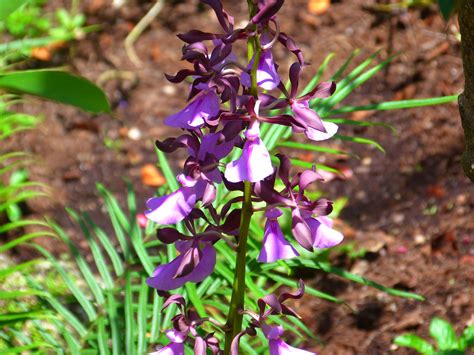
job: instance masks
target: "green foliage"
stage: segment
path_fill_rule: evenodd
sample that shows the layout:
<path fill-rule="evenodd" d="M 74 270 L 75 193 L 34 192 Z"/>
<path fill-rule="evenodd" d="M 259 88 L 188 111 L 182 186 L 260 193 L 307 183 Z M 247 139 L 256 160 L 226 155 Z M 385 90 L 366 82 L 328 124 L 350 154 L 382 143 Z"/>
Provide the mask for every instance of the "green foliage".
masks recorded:
<path fill-rule="evenodd" d="M 144 230 L 137 225 L 137 213 L 143 207 L 138 207 L 132 187 L 127 185 L 127 209 L 122 208 L 117 198 L 101 185 L 97 185 L 108 219 L 69 210 L 71 217 L 79 226 L 90 257 L 86 259 L 84 252 L 60 226 L 50 221 L 45 231 L 24 235 L 1 247 L 0 254 L 20 245 L 33 247 L 47 261 L 50 279 L 59 280 L 54 283 L 27 277 L 26 287 L 21 290 L 7 290 L 0 294 L 0 302 L 7 302 L 11 306 L 0 313 L 0 320 L 8 324 L 0 332 L 0 343 L 12 353 L 18 353 L 30 349 L 46 352 L 67 353 L 140 354 L 153 350 L 155 344 L 165 341 L 164 330 L 169 328 L 176 307 L 170 307 L 164 314 L 160 312 L 163 300 L 145 284 L 155 265 L 171 261 L 177 253 L 172 245 L 164 246 L 153 238 L 155 226 L 151 222 Z M 253 218 L 250 229 L 246 284 L 250 292 L 245 301 L 245 308 L 255 310 L 257 299 L 282 286 L 296 287 L 294 276 L 299 268 L 308 268 L 331 274 L 381 291 L 391 295 L 423 300 L 419 295 L 386 287 L 333 266 L 328 261 L 328 251 L 311 254 L 296 246 L 302 255 L 301 259 L 262 265 L 256 261 L 263 236 L 263 219 Z M 221 323 L 225 322 L 233 278 L 232 267 L 235 263 L 235 253 L 223 240 L 215 244 L 219 256 L 213 276 L 196 285 L 190 284 L 176 292 L 181 293 L 202 317 L 211 317 Z M 330 78 L 339 82 L 338 90 L 331 100 L 322 101 L 316 100 L 311 103 L 327 120 L 336 120 L 341 126 L 356 124 L 338 115 L 373 108 L 348 106 L 341 103 L 351 92 L 378 73 L 388 62 L 375 63 L 377 54 L 370 56 L 345 75 L 357 53 L 354 53 Z M 278 146 L 320 152 L 326 154 L 353 154 L 345 150 L 341 151 L 318 145 L 306 145 L 291 140 L 291 133 L 285 127 L 263 126 L 262 133 L 267 146 L 273 150 Z M 58 243 L 64 243 L 69 250 L 69 259 L 60 260 L 35 242 L 36 237 L 48 235 Z M 164 154 L 157 151 L 159 165 L 169 185 L 158 190 L 160 196 L 178 188 L 175 176 Z M 378 104 L 386 109 L 407 108 L 453 101 L 451 97 L 436 101 L 431 99 Z M 315 337 L 311 330 L 297 318 L 291 318 L 288 323 L 282 325 L 298 339 Z M 262 337 L 260 333 L 256 338 L 243 338 L 241 345 L 246 354 L 264 354 Z M 34 264 L 8 266 L 0 271 L 0 282 L 18 272 L 26 276 Z M 307 286 L 306 293 L 342 305 L 344 300 L 312 287 Z M 8 87 L 58 100 L 50 94 L 46 95 L 37 88 L 32 92 L 30 88 L 11 80 Z M 380 147 L 378 143 L 363 137 L 351 137 L 340 135 L 339 139 Z M 220 185 L 217 194 L 217 205 L 221 206 L 234 196 L 223 192 Z M 332 54 L 324 62 L 312 83 L 320 81 L 325 75 Z M 99 220 L 115 233 L 110 235 L 94 221 Z M 293 159 L 295 164 L 308 168 L 313 164 Z M 8 228 L 19 228 L 22 221 L 13 224 Z M 331 168 L 319 164 L 318 168 L 335 171 Z M 381 123 L 364 122 L 367 127 Z M 289 234 L 289 218 L 284 229 Z M 104 109 L 102 104 L 92 107 Z M 339 210 L 345 202 L 341 200 Z M 57 293 L 58 284 L 62 291 Z"/>
<path fill-rule="evenodd" d="M 23 5 L 27 3 L 30 0 L 11 0 L 7 1 L 3 1 L 0 5 L 0 21 L 3 21 L 9 17 L 9 16 Z"/>
<path fill-rule="evenodd" d="M 37 96 L 73 106 L 95 113 L 106 112 L 110 112 L 110 107 L 107 99 L 103 91 L 94 84 L 83 78 L 62 71 L 52 70 L 30 70 L 28 71 L 19 71 L 0 75 L 0 88 L 8 90 L 12 92 L 21 93 Z"/>
<path fill-rule="evenodd" d="M 17 59 L 23 56 L 31 56 L 33 48 L 44 47 L 46 51 L 54 50 L 53 47 L 58 46 L 62 46 L 64 42 L 83 38 L 86 33 L 97 30 L 98 26 L 86 26 L 86 20 L 85 16 L 74 9 L 68 10 L 64 8 L 59 8 L 53 13 L 47 13 L 43 7 L 47 0 L 10 0 L 0 2 L 0 34 L 7 34 L 17 40 L 14 40 L 0 45 L 0 53 L 5 53 L 9 54 L 9 58 Z"/>
<path fill-rule="evenodd" d="M 347 126 L 379 126 L 395 132 L 392 126 L 386 123 L 360 120 L 356 121 L 339 116 L 356 112 L 375 110 L 375 111 L 409 109 L 444 104 L 457 101 L 458 96 L 454 95 L 442 97 L 421 99 L 381 102 L 363 106 L 354 106 L 345 104 L 344 101 L 351 93 L 381 72 L 393 59 L 392 57 L 378 63 L 376 62 L 378 54 L 377 52 L 364 59 L 350 71 L 345 74 L 350 65 L 360 56 L 357 49 L 348 58 L 333 74 L 327 74 L 328 64 L 334 59 L 334 54 L 329 54 L 323 61 L 316 75 L 302 92 L 307 92 L 321 80 L 332 80 L 337 82 L 337 90 L 330 98 L 322 100 L 318 99 L 312 100 L 311 107 L 325 120 L 339 124 L 341 132 Z M 322 152 L 328 154 L 347 154 L 355 157 L 356 155 L 347 150 L 331 149 L 323 145 L 311 143 L 301 143 L 293 141 L 291 128 L 281 126 L 264 124 L 262 128 L 262 136 L 267 147 L 272 150 L 279 146 L 301 150 Z M 372 146 L 380 151 L 385 152 L 384 148 L 377 142 L 365 137 L 338 134 L 335 138 L 344 141 Z M 309 168 L 313 164 L 296 160 L 292 160 L 293 165 Z M 335 172 L 333 168 L 318 163 L 316 168 Z"/>
<path fill-rule="evenodd" d="M 462 355 L 469 351 L 474 351 L 474 327 L 473 325 L 466 327 L 462 335 L 458 338 L 452 325 L 448 322 L 440 318 L 434 317 L 430 324 L 429 330 L 431 337 L 435 340 L 436 348 L 427 341 L 414 334 L 409 333 L 398 336 L 394 339 L 394 343 L 400 346 L 411 348 L 424 355 Z"/>
<path fill-rule="evenodd" d="M 438 0 L 439 7 L 442 14 L 447 21 L 450 17 L 454 15 L 458 8 L 461 4 L 462 0 Z"/>

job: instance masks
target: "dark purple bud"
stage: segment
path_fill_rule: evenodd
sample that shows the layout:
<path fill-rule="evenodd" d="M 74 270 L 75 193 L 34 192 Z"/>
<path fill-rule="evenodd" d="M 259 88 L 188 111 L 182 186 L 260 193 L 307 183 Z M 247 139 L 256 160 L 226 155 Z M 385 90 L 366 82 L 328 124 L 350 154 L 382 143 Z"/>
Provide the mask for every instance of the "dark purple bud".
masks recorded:
<path fill-rule="evenodd" d="M 166 79 L 171 82 L 174 83 L 179 83 L 185 80 L 187 77 L 195 74 L 195 71 L 188 69 L 183 69 L 179 71 L 178 72 L 177 74 L 173 76 L 168 74 L 165 74 Z"/>
<path fill-rule="evenodd" d="M 176 229 L 172 228 L 160 228 L 162 229 L 157 229 L 156 233 L 157 235 L 157 239 L 166 244 L 172 244 L 179 240 L 187 240 L 191 239 L 191 238 L 177 231 Z"/>
<path fill-rule="evenodd" d="M 278 299 L 280 303 L 284 302 L 288 299 L 299 299 L 303 297 L 305 289 L 304 281 L 301 278 L 298 282 L 298 289 L 294 292 L 285 292 L 280 295 Z"/>
<path fill-rule="evenodd" d="M 256 15 L 250 21 L 255 24 L 268 22 L 281 8 L 285 0 L 265 0 L 263 1 L 259 1 L 258 11 Z"/>
<path fill-rule="evenodd" d="M 190 44 L 192 43 L 205 41 L 208 40 L 212 40 L 217 39 L 220 37 L 218 35 L 197 30 L 192 30 L 182 34 L 178 34 L 177 37 L 183 41 Z"/>
<path fill-rule="evenodd" d="M 311 99 L 318 98 L 327 98 L 331 96 L 332 96 L 336 89 L 336 83 L 334 82 L 322 82 L 316 86 L 306 94 L 298 98 L 298 100 L 306 101 Z"/>
<path fill-rule="evenodd" d="M 281 305 L 277 297 L 273 294 L 270 294 L 263 297 L 258 300 L 259 314 L 261 318 L 264 315 L 266 306 L 268 305 L 269 306 L 271 310 L 270 314 L 280 314 L 282 311 Z"/>
<path fill-rule="evenodd" d="M 221 1 L 217 0 L 201 0 L 201 2 L 210 6 L 214 11 L 215 12 L 219 22 L 222 27 L 225 31 L 225 32 L 229 32 L 232 29 L 229 25 L 229 19 L 232 23 L 234 19 L 224 12 Z"/>
<path fill-rule="evenodd" d="M 291 84 L 290 97 L 292 98 L 296 97 L 298 90 L 300 74 L 301 74 L 301 65 L 297 62 L 296 62 L 291 65 L 289 72 L 289 79 Z"/>
<path fill-rule="evenodd" d="M 278 170 L 278 175 L 279 177 L 287 187 L 290 183 L 289 177 L 289 174 L 291 166 L 291 162 L 289 158 L 285 155 L 281 154 L 277 154 L 278 159 L 280 160 L 280 164 Z"/>

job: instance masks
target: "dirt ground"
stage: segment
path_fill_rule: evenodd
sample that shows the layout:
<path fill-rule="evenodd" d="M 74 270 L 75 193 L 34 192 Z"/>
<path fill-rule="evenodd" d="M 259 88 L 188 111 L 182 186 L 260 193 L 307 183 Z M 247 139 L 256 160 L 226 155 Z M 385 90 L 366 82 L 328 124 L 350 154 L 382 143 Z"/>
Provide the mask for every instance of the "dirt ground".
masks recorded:
<path fill-rule="evenodd" d="M 474 323 L 474 220 L 472 216 L 474 186 L 463 175 L 459 164 L 463 141 L 457 105 L 449 105 L 400 111 L 368 112 L 344 116 L 354 119 L 383 122 L 395 126 L 397 135 L 381 127 L 344 128 L 343 132 L 375 139 L 385 147 L 386 155 L 368 146 L 336 141 L 330 143 L 332 147 L 348 149 L 357 154 L 360 159 L 315 155 L 304 158 L 339 166 L 354 173 L 350 179 L 332 181 L 323 186 L 327 198 L 349 197 L 349 201 L 338 222 L 346 236 L 346 242 L 368 250 L 364 257 L 351 260 L 344 254 L 334 260 L 336 264 L 385 285 L 415 292 L 425 296 L 425 302 L 390 297 L 375 290 L 318 273 L 309 275 L 305 282 L 345 300 L 350 308 L 307 297 L 299 306 L 305 321 L 320 338 L 320 343 L 308 345 L 321 354 L 409 354 L 390 345 L 396 335 L 410 330 L 426 337 L 430 319 L 436 315 L 450 320 L 460 332 L 468 322 Z M 73 70 L 101 84 L 106 89 L 114 107 L 113 115 L 90 116 L 77 110 L 39 102 L 33 110 L 44 113 L 45 119 L 38 130 L 21 135 L 21 147 L 37 156 L 39 161 L 32 169 L 31 179 L 45 182 L 52 187 L 51 198 L 33 201 L 29 206 L 32 216 L 48 215 L 54 218 L 80 241 L 80 236 L 64 211 L 64 205 L 87 211 L 104 227 L 95 182 L 101 182 L 122 197 L 125 191 L 124 178 L 132 179 L 142 202 L 155 191 L 141 183 L 140 168 L 156 161 L 152 140 L 162 139 L 173 131 L 163 125 L 163 118 L 183 107 L 186 87 L 169 85 L 162 74 L 178 71 L 181 45 L 175 34 L 193 28 L 212 29 L 218 26 L 211 12 L 197 5 L 197 1 L 169 1 L 150 28 L 137 40 L 136 49 L 142 64 L 137 68 L 128 59 L 122 43 L 130 30 L 152 5 L 153 1 L 128 1 L 119 9 L 114 9 L 109 0 L 84 0 L 83 7 L 89 22 L 102 24 L 102 30 L 75 44 L 67 58 L 58 53 L 57 64 L 66 62 Z M 430 97 L 460 93 L 463 84 L 462 65 L 454 24 L 446 25 L 433 8 L 379 14 L 368 9 L 376 0 L 335 0 L 326 13 L 318 16 L 307 13 L 307 0 L 287 0 L 280 16 L 282 29 L 293 36 L 301 46 L 307 59 L 316 69 L 327 54 L 336 53 L 328 73 L 334 72 L 354 49 L 361 48 L 361 59 L 380 49 L 380 60 L 399 52 L 389 67 L 354 92 L 344 103 L 353 105 L 362 105 L 380 101 Z M 223 2 L 238 21 L 245 18 L 246 2 Z M 276 56 L 284 65 L 293 60 L 277 50 Z"/>

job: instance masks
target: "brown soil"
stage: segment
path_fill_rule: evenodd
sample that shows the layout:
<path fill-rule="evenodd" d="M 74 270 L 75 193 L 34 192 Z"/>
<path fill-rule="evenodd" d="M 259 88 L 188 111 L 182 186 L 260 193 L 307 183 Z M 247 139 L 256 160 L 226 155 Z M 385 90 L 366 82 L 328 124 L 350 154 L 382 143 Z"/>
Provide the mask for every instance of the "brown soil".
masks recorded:
<path fill-rule="evenodd" d="M 383 128 L 344 128 L 344 133 L 377 139 L 386 149 L 386 155 L 368 146 L 334 142 L 332 146 L 353 150 L 361 159 L 342 160 L 318 155 L 314 159 L 345 167 L 355 172 L 351 180 L 330 182 L 323 187 L 329 198 L 349 197 L 349 203 L 342 213 L 340 225 L 344 230 L 347 241 L 369 250 L 365 257 L 354 260 L 342 255 L 335 262 L 347 269 L 388 286 L 409 290 L 426 296 L 425 302 L 390 297 L 376 290 L 317 273 L 308 277 L 307 282 L 346 301 L 350 307 L 336 305 L 309 297 L 301 308 L 305 320 L 320 338 L 320 344 L 309 344 L 321 354 L 405 354 L 409 352 L 391 347 L 393 337 L 410 330 L 426 337 L 429 320 L 436 315 L 452 321 L 459 332 L 469 321 L 474 323 L 474 221 L 472 217 L 474 186 L 464 177 L 459 163 L 463 144 L 457 104 L 401 111 L 355 114 L 349 118 L 389 123 L 396 128 L 398 136 Z M 95 220 L 104 226 L 95 182 L 101 182 L 122 197 L 125 192 L 124 177 L 133 180 L 140 201 L 153 194 L 153 188 L 142 186 L 139 168 L 156 160 L 152 140 L 163 138 L 174 131 L 163 126 L 162 119 L 183 106 L 186 87 L 169 85 L 162 74 L 178 70 L 181 44 L 174 34 L 193 28 L 211 29 L 218 27 L 211 12 L 197 5 L 197 0 L 168 2 L 150 29 L 143 34 L 135 46 L 143 64 L 138 69 L 130 62 L 124 50 L 123 41 L 129 31 L 152 5 L 153 1 L 129 1 L 119 10 L 114 10 L 109 0 L 86 0 L 83 5 L 90 22 L 103 24 L 103 30 L 76 44 L 67 62 L 72 69 L 96 82 L 101 78 L 114 107 L 114 114 L 92 117 L 74 109 L 39 102 L 33 110 L 44 113 L 45 119 L 38 130 L 22 134 L 20 147 L 36 155 L 40 161 L 32 169 L 32 179 L 49 183 L 53 192 L 50 199 L 36 200 L 29 205 L 32 215 L 53 217 L 80 242 L 80 235 L 63 210 L 64 205 L 90 212 Z M 282 28 L 300 43 L 308 61 L 316 68 L 329 52 L 337 54 L 328 71 L 333 72 L 355 48 L 360 48 L 364 57 L 381 48 L 381 60 L 394 53 L 400 53 L 389 68 L 358 89 L 346 100 L 346 104 L 360 105 L 387 100 L 430 97 L 459 93 L 462 88 L 462 66 L 458 44 L 452 33 L 452 25 L 447 26 L 433 9 L 414 10 L 388 14 L 378 14 L 365 10 L 362 6 L 375 3 L 367 0 L 335 1 L 326 13 L 318 17 L 306 12 L 307 0 L 287 0 L 281 15 Z M 245 0 L 237 4 L 226 1 L 238 21 L 245 18 Z M 138 129 L 142 135 L 139 140 L 129 139 L 129 129 Z M 283 65 L 291 60 L 281 51 L 276 53 Z M 107 148 L 103 141 L 115 142 L 115 149 Z"/>

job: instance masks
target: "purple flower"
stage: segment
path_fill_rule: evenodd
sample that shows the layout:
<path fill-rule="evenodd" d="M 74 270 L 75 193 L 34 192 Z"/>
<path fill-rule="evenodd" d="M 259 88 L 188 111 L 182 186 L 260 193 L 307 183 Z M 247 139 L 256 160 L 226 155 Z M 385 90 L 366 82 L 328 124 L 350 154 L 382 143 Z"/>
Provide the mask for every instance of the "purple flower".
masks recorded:
<path fill-rule="evenodd" d="M 309 101 L 294 101 L 291 107 L 294 117 L 297 121 L 301 122 L 305 122 L 307 126 L 304 131 L 307 138 L 316 141 L 321 141 L 329 139 L 335 135 L 338 130 L 338 126 L 331 122 L 326 122 L 320 119 L 319 115 L 313 110 L 309 106 Z"/>
<path fill-rule="evenodd" d="M 230 182 L 237 182 L 246 181 L 255 182 L 260 181 L 271 175 L 274 171 L 271 161 L 270 154 L 259 136 L 260 133 L 258 121 L 254 121 L 245 133 L 247 139 L 242 150 L 242 154 L 240 158 L 226 165 L 225 178 Z"/>
<path fill-rule="evenodd" d="M 200 318 L 196 312 L 187 309 L 185 300 L 183 296 L 179 294 L 175 294 L 168 297 L 163 306 L 162 312 L 171 305 L 175 304 L 181 312 L 171 319 L 173 327 L 171 330 L 166 331 L 167 337 L 171 340 L 170 344 L 151 354 L 164 355 L 184 355 L 184 342 L 192 343 L 193 338 L 188 336 L 191 334 L 194 338 L 194 354 L 199 355 L 206 355 L 207 353 L 206 349 L 209 348 L 212 354 L 216 355 L 220 353 L 219 341 L 214 337 L 212 333 L 202 337 L 198 333 L 197 328 L 210 319 Z"/>
<path fill-rule="evenodd" d="M 332 223 L 330 219 L 324 217 L 332 211 L 332 204 L 329 200 L 322 199 L 312 202 L 305 195 L 305 190 L 309 185 L 318 180 L 322 180 L 321 175 L 311 169 L 297 174 L 290 182 L 289 171 L 291 164 L 288 158 L 282 155 L 277 155 L 280 159 L 280 166 L 278 171 L 278 175 L 286 187 L 280 192 L 275 191 L 274 187 L 275 177 L 257 183 L 254 188 L 256 195 L 266 202 L 270 205 L 275 204 L 291 208 L 292 212 L 292 233 L 298 243 L 307 250 L 312 251 L 316 248 L 326 248 L 339 244 L 343 239 L 342 234 L 332 229 Z M 298 187 L 297 191 L 293 190 Z"/>
<path fill-rule="evenodd" d="M 214 118 L 218 115 L 220 110 L 219 105 L 219 99 L 214 90 L 208 90 L 201 93 L 181 111 L 166 118 L 164 123 L 172 127 L 176 127 L 186 129 L 195 129 L 205 125 L 206 120 Z"/>
<path fill-rule="evenodd" d="M 299 256 L 298 252 L 293 247 L 285 238 L 278 223 L 277 218 L 282 215 L 282 212 L 277 209 L 271 209 L 266 211 L 267 223 L 266 221 L 264 235 L 263 246 L 257 261 L 269 263 L 282 259 L 290 259 Z"/>
<path fill-rule="evenodd" d="M 283 333 L 283 327 L 277 326 L 272 327 L 262 323 L 262 329 L 266 337 L 269 341 L 269 349 L 270 355 L 310 355 L 310 354 L 314 355 L 317 353 L 307 351 L 292 347 L 283 341 L 280 337 Z"/>
<path fill-rule="evenodd" d="M 276 88 L 281 81 L 277 71 L 276 66 L 274 62 L 272 53 L 270 49 L 262 49 L 260 55 L 257 69 L 256 74 L 257 85 L 262 88 L 266 90 L 272 90 Z M 244 71 L 241 76 L 241 84 L 247 88 L 251 87 L 251 78 L 249 74 Z M 263 34 L 261 38 L 262 42 L 262 45 L 269 43 L 268 38 Z M 253 68 L 254 58 L 253 57 L 248 66 L 249 71 Z"/>
<path fill-rule="evenodd" d="M 180 174 L 177 179 L 183 184 L 183 187 L 168 195 L 150 198 L 147 202 L 148 211 L 145 211 L 145 216 L 152 221 L 161 225 L 174 224 L 183 220 L 192 210 L 197 200 L 201 199 L 204 196 L 208 183 L 203 180 L 197 181 Z"/>
<path fill-rule="evenodd" d="M 337 245 L 341 243 L 344 238 L 343 234 L 333 229 L 333 220 L 326 216 L 322 216 L 315 218 L 308 217 L 307 222 L 310 227 L 312 232 L 313 242 L 313 247 L 320 249 L 329 248 Z"/>
<path fill-rule="evenodd" d="M 216 252 L 211 243 L 203 238 L 196 237 L 192 238 L 188 237 L 188 240 L 178 240 L 174 239 L 175 246 L 181 254 L 169 263 L 158 266 L 151 277 L 146 280 L 149 286 L 161 291 L 167 291 L 179 288 L 187 282 L 200 282 L 212 273 L 214 269 L 216 261 Z"/>
<path fill-rule="evenodd" d="M 282 85 L 279 86 L 286 94 L 295 122 L 293 125 L 293 132 L 304 132 L 308 138 L 316 141 L 323 140 L 330 138 L 337 132 L 337 127 L 334 123 L 324 122 L 315 111 L 310 108 L 309 101 L 316 98 L 326 98 L 332 95 L 336 88 L 335 82 L 324 82 L 317 85 L 304 95 L 297 97 L 300 76 L 302 68 L 300 63 L 294 63 L 291 67 L 289 76 L 291 84 L 291 89 L 288 94 Z"/>
<path fill-rule="evenodd" d="M 170 344 L 160 349 L 155 352 L 150 353 L 149 355 L 184 355 L 184 342 L 187 336 L 187 334 L 179 332 L 175 330 L 166 330 L 166 336 L 171 340 Z"/>

